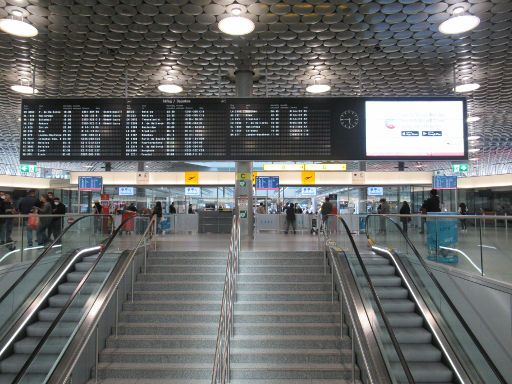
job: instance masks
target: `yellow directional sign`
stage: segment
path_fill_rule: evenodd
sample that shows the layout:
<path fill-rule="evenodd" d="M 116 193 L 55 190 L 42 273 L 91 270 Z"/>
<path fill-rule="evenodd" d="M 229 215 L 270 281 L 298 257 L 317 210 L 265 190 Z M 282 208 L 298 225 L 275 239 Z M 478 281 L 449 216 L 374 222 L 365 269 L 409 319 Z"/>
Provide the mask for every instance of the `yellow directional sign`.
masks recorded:
<path fill-rule="evenodd" d="M 315 172 L 309 171 L 302 171 L 301 174 L 302 181 L 302 185 L 315 185 Z"/>
<path fill-rule="evenodd" d="M 185 185 L 199 185 L 199 172 L 194 171 L 192 172 L 185 172 Z"/>
<path fill-rule="evenodd" d="M 256 172 L 252 172 L 252 184 L 255 185 L 256 183 L 256 178 L 258 173 Z"/>
<path fill-rule="evenodd" d="M 251 176 L 251 173 L 247 172 L 242 172 L 244 173 L 237 173 L 237 181 L 246 181 L 250 180 Z"/>

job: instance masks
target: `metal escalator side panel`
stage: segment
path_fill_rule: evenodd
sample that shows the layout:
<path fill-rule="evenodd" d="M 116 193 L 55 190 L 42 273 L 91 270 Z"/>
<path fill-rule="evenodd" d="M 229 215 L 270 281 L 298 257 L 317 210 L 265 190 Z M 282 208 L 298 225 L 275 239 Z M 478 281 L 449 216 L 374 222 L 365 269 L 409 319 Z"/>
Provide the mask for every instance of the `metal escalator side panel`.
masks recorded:
<path fill-rule="evenodd" d="M 349 264 L 346 258 L 333 258 L 337 265 L 334 270 L 338 274 L 338 279 L 343 282 L 339 289 L 345 291 L 339 293 L 350 299 L 345 304 L 350 317 L 359 320 L 354 322 L 356 329 L 357 336 L 357 341 L 362 360 L 366 367 L 366 371 L 369 375 L 368 377 L 369 383 L 392 383 L 393 381 L 389 372 L 390 368 L 383 357 L 383 355 L 375 334 L 371 319 L 372 313 L 368 313 L 366 309 L 358 289 L 357 284 Z M 333 252 L 330 247 L 327 252 Z"/>

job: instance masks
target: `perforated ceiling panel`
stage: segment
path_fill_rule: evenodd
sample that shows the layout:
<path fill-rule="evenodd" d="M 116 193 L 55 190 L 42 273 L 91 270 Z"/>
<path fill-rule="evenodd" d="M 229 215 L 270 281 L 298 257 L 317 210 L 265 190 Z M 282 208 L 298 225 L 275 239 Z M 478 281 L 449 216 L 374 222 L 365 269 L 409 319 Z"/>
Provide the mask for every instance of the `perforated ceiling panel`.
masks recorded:
<path fill-rule="evenodd" d="M 254 91 L 255 96 L 302 96 L 314 77 L 319 76 L 332 86 L 331 95 L 451 95 L 454 82 L 475 81 L 482 87 L 469 95 L 471 114 L 480 116 L 482 120 L 471 124 L 470 134 L 482 136 L 473 147 L 482 149 L 471 157 L 478 156 L 476 173 L 502 172 L 510 164 L 512 145 L 511 106 L 512 0 L 446 0 L 330 0 L 262 0 L 239 0 L 243 13 L 257 23 L 255 31 L 244 38 L 234 38 L 221 33 L 216 24 L 234 7 L 234 0 L 0 0 L 0 19 L 19 9 L 39 31 L 38 37 L 27 40 L 0 33 L 0 131 L 0 154 L 6 168 L 16 169 L 18 162 L 20 97 L 8 88 L 22 79 L 31 79 L 35 66 L 37 88 L 43 96 L 75 96 L 93 97 L 124 96 L 126 89 L 128 96 L 161 96 L 156 86 L 169 79 L 183 86 L 185 96 L 234 96 L 234 86 L 227 73 L 236 67 L 242 49 L 260 76 Z M 480 17 L 481 23 L 475 30 L 458 36 L 447 36 L 438 32 L 438 24 L 450 17 L 452 10 L 461 4 L 468 12 Z M 422 163 L 424 170 L 447 168 L 449 163 Z M 394 163 L 369 163 L 368 169 L 393 169 Z M 83 164 L 67 163 L 57 167 L 72 169 L 82 168 Z M 166 164 L 154 163 L 153 168 L 169 168 Z M 113 166 L 117 169 L 134 165 L 120 163 Z M 408 170 L 417 169 L 417 163 L 410 163 Z"/>

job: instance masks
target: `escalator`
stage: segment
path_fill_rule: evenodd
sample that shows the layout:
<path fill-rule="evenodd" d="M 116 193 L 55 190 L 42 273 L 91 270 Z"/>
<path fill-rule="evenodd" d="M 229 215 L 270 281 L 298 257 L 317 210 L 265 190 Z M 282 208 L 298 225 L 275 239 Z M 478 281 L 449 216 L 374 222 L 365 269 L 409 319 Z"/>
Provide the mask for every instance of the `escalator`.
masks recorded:
<path fill-rule="evenodd" d="M 87 274 L 99 254 L 104 253 L 105 245 L 110 244 L 113 235 L 112 226 L 113 221 L 110 215 L 101 216 L 92 215 L 81 217 L 66 228 L 56 240 L 51 244 L 30 264 L 24 265 L 25 269 L 21 274 L 0 297 L 0 383 L 11 383 L 36 347 L 43 334 L 47 331 L 81 279 Z M 105 278 L 117 257 L 115 253 L 110 253 L 101 268 L 90 278 L 96 282 L 96 290 Z M 51 353 L 59 353 L 69 328 L 64 324 L 59 330 L 59 336 L 52 341 Z M 31 382 L 40 382 L 43 377 L 35 375 Z M 97 230 L 99 222 L 106 224 L 101 231 Z M 82 295 L 79 305 L 87 300 L 87 295 Z M 88 291 L 93 292 L 95 288 L 92 284 Z"/>
<path fill-rule="evenodd" d="M 434 276 L 427 265 L 416 252 L 414 265 L 408 260 L 403 260 L 394 250 L 373 245 L 372 251 L 361 255 L 357 249 L 355 241 L 343 219 L 338 217 L 338 232 L 330 237 L 345 249 L 350 242 L 356 250 L 354 255 L 343 251 L 340 257 L 346 257 L 357 280 L 362 292 L 373 291 L 376 295 L 365 302 L 368 307 L 374 306 L 376 300 L 384 312 L 376 312 L 380 324 L 389 323 L 398 342 L 399 348 L 415 383 L 507 383 L 507 382 Z M 389 361 L 392 367 L 396 365 L 396 358 Z M 376 223 L 382 228 L 380 216 Z M 387 354 L 388 344 L 382 354 Z M 398 382 L 405 382 L 402 377 Z"/>

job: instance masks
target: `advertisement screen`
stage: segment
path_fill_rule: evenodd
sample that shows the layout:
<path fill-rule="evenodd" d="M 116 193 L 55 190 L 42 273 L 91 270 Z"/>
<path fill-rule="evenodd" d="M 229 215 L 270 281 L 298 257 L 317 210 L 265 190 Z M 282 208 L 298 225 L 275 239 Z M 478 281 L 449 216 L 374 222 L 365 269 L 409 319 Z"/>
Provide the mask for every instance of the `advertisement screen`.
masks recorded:
<path fill-rule="evenodd" d="M 185 195 L 188 196 L 199 196 L 201 195 L 201 191 L 200 187 L 185 187 Z"/>
<path fill-rule="evenodd" d="M 429 157 L 436 158 L 465 157 L 464 104 L 462 100 L 424 100 L 420 101 L 412 100 L 367 100 L 365 104 L 366 136 L 366 157 L 421 158 Z"/>
<path fill-rule="evenodd" d="M 370 196 L 382 196 L 384 192 L 384 188 L 382 187 L 368 187 L 367 190 L 367 195 Z"/>
<path fill-rule="evenodd" d="M 135 194 L 135 188 L 133 187 L 119 187 L 119 195 L 122 196 L 134 196 Z"/>

